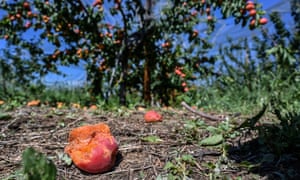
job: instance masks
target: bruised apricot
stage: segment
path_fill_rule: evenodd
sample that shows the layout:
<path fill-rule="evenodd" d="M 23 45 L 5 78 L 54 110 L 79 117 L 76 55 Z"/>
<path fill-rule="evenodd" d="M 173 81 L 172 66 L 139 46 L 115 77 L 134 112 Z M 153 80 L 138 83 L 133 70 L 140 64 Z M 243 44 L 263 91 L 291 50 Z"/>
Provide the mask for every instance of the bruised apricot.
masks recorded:
<path fill-rule="evenodd" d="M 86 172 L 93 173 L 102 173 L 111 170 L 115 164 L 117 154 L 118 150 L 118 146 L 117 142 L 113 136 L 111 135 L 109 127 L 105 123 L 101 123 L 94 125 L 88 125 L 76 128 L 71 131 L 69 135 L 69 144 L 65 147 L 65 151 L 71 158 L 74 164 L 80 169 Z"/>
<path fill-rule="evenodd" d="M 157 112 L 153 110 L 149 110 L 151 111 L 146 112 L 144 116 L 145 123 L 146 122 L 155 122 L 162 121 L 162 115 L 161 115 Z"/>

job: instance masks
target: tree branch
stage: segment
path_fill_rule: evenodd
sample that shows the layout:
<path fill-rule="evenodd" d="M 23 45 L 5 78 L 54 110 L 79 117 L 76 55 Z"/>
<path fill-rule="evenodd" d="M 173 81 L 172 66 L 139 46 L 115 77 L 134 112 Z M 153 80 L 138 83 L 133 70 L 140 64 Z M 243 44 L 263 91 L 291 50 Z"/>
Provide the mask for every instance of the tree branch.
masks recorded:
<path fill-rule="evenodd" d="M 191 107 L 185 102 L 183 102 L 185 101 L 181 102 L 181 105 L 187 109 L 188 110 L 200 116 L 201 117 L 211 120 L 216 121 L 221 121 L 225 120 L 224 118 L 220 118 L 213 116 L 207 114 L 199 111 L 197 111 Z"/>

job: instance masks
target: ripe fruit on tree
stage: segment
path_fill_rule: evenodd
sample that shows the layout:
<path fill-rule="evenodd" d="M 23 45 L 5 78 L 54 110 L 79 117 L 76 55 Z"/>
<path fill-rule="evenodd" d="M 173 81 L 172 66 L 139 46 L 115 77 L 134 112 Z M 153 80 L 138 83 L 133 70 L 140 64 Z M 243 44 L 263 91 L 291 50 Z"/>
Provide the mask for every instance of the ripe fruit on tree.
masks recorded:
<path fill-rule="evenodd" d="M 74 29 L 74 33 L 77 34 L 81 33 L 80 32 L 80 30 L 78 29 Z"/>
<path fill-rule="evenodd" d="M 255 7 L 255 6 L 253 2 L 249 1 L 248 3 L 247 1 L 247 4 L 245 8 L 248 12 L 249 11 L 256 8 Z"/>
<path fill-rule="evenodd" d="M 21 18 L 21 14 L 17 13 L 16 16 L 16 18 L 20 19 Z"/>
<path fill-rule="evenodd" d="M 163 42 L 161 46 L 164 48 L 166 48 L 170 47 L 170 43 L 169 42 L 165 42 L 164 44 Z"/>
<path fill-rule="evenodd" d="M 249 15 L 251 16 L 255 16 L 256 15 L 256 11 L 257 10 L 253 9 L 249 11 Z"/>
<path fill-rule="evenodd" d="M 178 69 L 175 69 L 175 74 L 180 75 L 183 73 Z"/>
<path fill-rule="evenodd" d="M 23 8 L 27 10 L 30 10 L 30 6 L 29 2 L 25 1 L 23 4 Z"/>
<path fill-rule="evenodd" d="M 198 35 L 198 31 L 196 30 L 194 30 L 192 36 L 193 37 L 197 37 Z"/>
<path fill-rule="evenodd" d="M 32 17 L 33 13 L 32 15 L 32 11 L 28 11 L 27 13 L 27 17 Z"/>
<path fill-rule="evenodd" d="M 267 24 L 268 20 L 267 18 L 262 18 L 259 20 L 259 24 L 263 25 Z"/>
<path fill-rule="evenodd" d="M 16 16 L 13 15 L 9 16 L 9 19 L 12 21 L 16 20 L 15 19 L 15 17 Z"/>
<path fill-rule="evenodd" d="M 193 11 L 191 14 L 193 16 L 195 16 L 199 13 L 197 11 Z"/>
<path fill-rule="evenodd" d="M 209 15 L 208 17 L 207 15 L 207 20 L 210 21 L 214 20 L 213 19 L 213 17 Z"/>
<path fill-rule="evenodd" d="M 93 7 L 94 5 L 94 7 L 98 5 L 101 6 L 103 2 L 101 1 L 103 0 L 95 0 L 92 5 Z"/>
<path fill-rule="evenodd" d="M 31 27 L 31 22 L 29 21 L 27 21 L 25 25 L 25 28 L 27 28 Z"/>
<path fill-rule="evenodd" d="M 210 15 L 211 9 L 210 11 L 210 7 L 207 7 L 206 10 L 206 14 L 209 15 Z"/>
<path fill-rule="evenodd" d="M 48 23 L 50 18 L 48 16 L 44 15 L 43 14 L 42 18 L 45 23 Z"/>
<path fill-rule="evenodd" d="M 256 20 L 257 19 L 252 19 L 250 22 L 250 26 L 255 26 Z"/>

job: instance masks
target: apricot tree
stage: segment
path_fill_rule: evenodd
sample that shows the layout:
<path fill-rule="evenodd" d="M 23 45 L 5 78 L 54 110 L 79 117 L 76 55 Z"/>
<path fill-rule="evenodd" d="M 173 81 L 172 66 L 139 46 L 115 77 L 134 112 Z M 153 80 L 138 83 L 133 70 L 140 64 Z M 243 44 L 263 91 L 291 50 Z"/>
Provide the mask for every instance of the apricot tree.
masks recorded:
<path fill-rule="evenodd" d="M 127 0 L 97 0 L 93 2 L 81 0 L 68 0 L 64 1 L 58 0 L 25 0 L 11 1 L 1 1 L 1 9 L 4 13 L 0 21 L 0 36 L 10 45 L 11 49 L 17 48 L 21 49 L 21 55 L 26 63 L 30 62 L 35 68 L 35 72 L 44 75 L 49 72 L 58 72 L 58 66 L 65 65 L 77 64 L 81 61 L 85 62 L 88 81 L 91 85 L 91 93 L 95 96 L 101 96 L 108 99 L 110 95 L 119 92 L 120 104 L 125 105 L 127 90 L 138 91 L 143 97 L 145 103 L 149 104 L 154 99 L 167 105 L 175 92 L 189 92 L 188 83 L 195 79 L 195 70 L 202 75 L 212 73 L 215 58 L 207 56 L 207 52 L 211 46 L 207 39 L 208 35 L 213 32 L 215 23 L 221 18 L 234 17 L 235 22 L 244 26 L 248 24 L 251 29 L 266 23 L 266 19 L 262 18 L 263 12 L 260 5 L 251 1 L 239 0 L 197 0 L 189 1 L 181 0 L 169 1 L 135 0 L 131 1 Z"/>

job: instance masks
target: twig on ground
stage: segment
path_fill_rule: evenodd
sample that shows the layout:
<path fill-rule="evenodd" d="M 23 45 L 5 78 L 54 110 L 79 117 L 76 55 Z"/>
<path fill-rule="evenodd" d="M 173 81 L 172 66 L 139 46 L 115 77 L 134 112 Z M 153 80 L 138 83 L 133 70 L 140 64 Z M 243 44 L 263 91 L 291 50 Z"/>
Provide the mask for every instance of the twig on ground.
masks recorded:
<path fill-rule="evenodd" d="M 140 145 L 132 145 L 130 146 L 131 145 L 124 147 L 120 147 L 119 149 L 120 151 L 124 151 L 137 150 L 142 149 L 142 146 Z"/>
<path fill-rule="evenodd" d="M 5 132 L 5 131 L 9 129 L 9 127 L 15 123 L 18 119 L 16 118 L 12 120 L 8 123 L 7 124 L 5 127 L 3 127 L 2 131 L 1 129 L 1 134 Z"/>
<path fill-rule="evenodd" d="M 203 112 L 198 111 L 189 106 L 186 102 L 181 102 L 181 105 L 187 109 L 188 110 L 204 118 L 215 121 L 222 121 L 226 119 L 222 118 L 221 118 L 209 115 Z"/>

